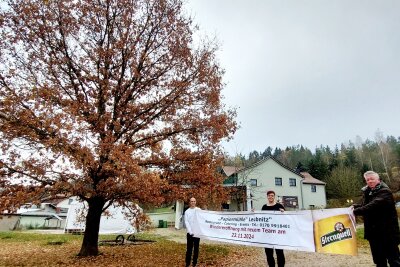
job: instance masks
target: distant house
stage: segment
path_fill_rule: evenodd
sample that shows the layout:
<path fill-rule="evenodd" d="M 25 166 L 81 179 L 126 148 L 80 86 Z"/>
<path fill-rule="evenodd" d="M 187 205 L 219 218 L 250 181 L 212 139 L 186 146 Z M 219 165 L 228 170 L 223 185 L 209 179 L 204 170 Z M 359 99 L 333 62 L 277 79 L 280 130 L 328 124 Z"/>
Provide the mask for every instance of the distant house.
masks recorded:
<path fill-rule="evenodd" d="M 325 187 L 326 183 L 319 180 L 313 177 L 307 172 L 303 172 L 299 173 L 305 178 L 302 181 L 302 190 L 304 202 L 304 206 L 307 210 L 307 208 L 313 209 L 314 208 L 325 207 L 326 205 L 326 194 Z"/>
<path fill-rule="evenodd" d="M 53 229 L 63 229 L 65 225 L 65 220 L 67 216 L 69 199 L 62 195 L 58 195 L 55 197 L 46 197 L 41 199 L 41 203 L 37 205 L 31 203 L 27 203 L 21 206 L 16 212 L 12 213 L 6 212 L 0 216 L 0 231 L 6 231 L 18 229 L 52 228 Z"/>
<path fill-rule="evenodd" d="M 54 204 L 48 202 L 44 202 L 37 206 L 28 204 L 24 205 L 16 212 L 20 217 L 15 227 L 17 229 L 23 229 L 46 228 L 60 229 L 64 228 L 66 218 L 67 214 L 63 212 Z"/>
<path fill-rule="evenodd" d="M 233 166 L 225 166 L 221 167 L 220 173 L 226 177 L 228 178 L 224 180 L 223 184 L 229 185 L 230 184 L 235 184 L 233 183 L 237 182 L 237 175 L 240 170 L 244 168 L 242 168 Z"/>
<path fill-rule="evenodd" d="M 306 172 L 302 173 L 297 172 L 291 169 L 272 157 L 268 157 L 248 167 L 239 169 L 231 166 L 226 166 L 222 167 L 220 172 L 225 176 L 224 186 L 232 189 L 231 197 L 223 206 L 223 210 L 249 210 L 253 208 L 259 211 L 266 202 L 266 193 L 269 189 L 275 191 L 278 200 L 289 210 L 324 208 L 326 205 L 325 183 L 313 177 Z"/>
<path fill-rule="evenodd" d="M 0 214 L 0 231 L 10 231 L 18 229 L 62 229 L 66 232 L 82 232 L 84 229 L 84 222 L 75 220 L 82 204 L 76 196 L 67 197 L 62 195 L 52 198 L 48 197 L 42 199 L 42 203 L 38 205 L 27 203 L 23 205 L 14 213 L 8 213 Z M 117 207 L 109 207 L 107 211 L 113 216 L 109 217 L 102 216 L 100 233 L 110 233 L 113 231 L 117 233 L 127 232 L 128 233 L 133 231 L 127 225 L 124 217 L 125 211 L 121 212 Z M 167 212 L 153 213 L 148 213 L 152 226 L 155 227 L 159 226 L 160 221 L 165 222 L 167 226 L 172 225 L 177 221 L 179 227 L 182 212 L 178 215 L 172 210 Z M 183 203 L 181 200 L 177 205 L 177 210 L 183 208 Z"/>

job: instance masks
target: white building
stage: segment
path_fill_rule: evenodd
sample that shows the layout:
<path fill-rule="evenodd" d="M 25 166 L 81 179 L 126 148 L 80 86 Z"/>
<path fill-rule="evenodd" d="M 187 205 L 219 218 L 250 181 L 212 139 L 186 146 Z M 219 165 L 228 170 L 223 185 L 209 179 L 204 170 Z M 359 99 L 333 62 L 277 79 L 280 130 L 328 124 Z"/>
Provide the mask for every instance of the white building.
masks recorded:
<path fill-rule="evenodd" d="M 278 200 L 289 210 L 324 208 L 326 205 L 326 200 L 325 183 L 313 177 L 307 172 L 300 173 L 291 169 L 272 157 L 267 158 L 257 162 L 249 167 L 240 169 L 230 166 L 223 167 L 221 171 L 227 178 L 224 183 L 224 186 L 232 188 L 231 199 L 227 201 L 223 208 L 227 210 L 249 210 L 253 208 L 259 211 L 266 202 L 266 192 L 270 190 L 275 192 Z"/>

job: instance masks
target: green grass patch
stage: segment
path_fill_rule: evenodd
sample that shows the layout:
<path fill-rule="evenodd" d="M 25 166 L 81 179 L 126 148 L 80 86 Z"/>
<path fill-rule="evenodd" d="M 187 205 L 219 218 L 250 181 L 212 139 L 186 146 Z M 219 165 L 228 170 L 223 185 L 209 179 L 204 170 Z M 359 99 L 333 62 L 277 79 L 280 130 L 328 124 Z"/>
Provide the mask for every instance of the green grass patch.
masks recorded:
<path fill-rule="evenodd" d="M 82 240 L 83 236 L 72 235 L 66 234 L 42 234 L 38 233 L 20 232 L 0 232 L 0 237 L 1 243 L 6 242 L 32 242 L 30 241 L 38 242 L 46 244 L 50 242 L 54 242 L 61 241 L 65 243 L 66 242 L 74 240 Z"/>
<path fill-rule="evenodd" d="M 168 206 L 170 207 L 163 207 L 150 209 L 145 212 L 147 213 L 158 213 L 171 212 L 175 211 L 173 210 L 173 206 Z"/>
<path fill-rule="evenodd" d="M 358 247 L 367 247 L 367 248 L 369 247 L 369 243 L 368 241 L 364 239 L 364 228 L 357 228 L 357 232 L 356 234 Z"/>
<path fill-rule="evenodd" d="M 118 235 L 116 233 L 115 235 L 111 234 L 106 234 L 108 235 L 99 235 L 99 241 L 104 240 L 115 240 Z M 83 238 L 83 233 L 82 236 Z M 127 237 L 126 235 L 125 238 Z"/>
<path fill-rule="evenodd" d="M 166 240 L 166 237 L 161 236 L 152 234 L 145 232 L 140 232 L 142 233 L 135 234 L 136 239 L 140 239 L 151 240 L 155 241 Z"/>
<path fill-rule="evenodd" d="M 166 240 L 166 237 L 158 236 L 151 234 L 143 232 L 135 234 L 134 235 L 136 240 L 148 240 L 155 241 Z M 108 234 L 106 235 L 99 235 L 99 241 L 115 241 L 116 239 L 116 237 L 120 234 Z M 123 235 L 126 241 L 129 235 L 130 234 L 126 234 L 124 235 Z"/>
<path fill-rule="evenodd" d="M 0 234 L 0 239 L 12 239 L 13 237 L 11 235 L 7 234 L 1 235 L 1 232 Z"/>

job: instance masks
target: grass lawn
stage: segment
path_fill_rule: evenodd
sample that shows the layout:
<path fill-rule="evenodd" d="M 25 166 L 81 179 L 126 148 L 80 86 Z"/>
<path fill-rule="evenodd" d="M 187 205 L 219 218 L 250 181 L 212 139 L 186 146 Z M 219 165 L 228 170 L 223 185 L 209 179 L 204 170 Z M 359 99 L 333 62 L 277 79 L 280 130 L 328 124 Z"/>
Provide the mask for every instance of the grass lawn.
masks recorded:
<path fill-rule="evenodd" d="M 358 228 L 357 231 L 357 246 L 360 248 L 369 248 L 370 246 L 369 247 L 369 243 L 368 241 L 364 239 L 364 228 Z"/>
<path fill-rule="evenodd" d="M 186 245 L 177 243 L 158 236 L 146 234 L 141 234 L 137 235 L 138 239 L 154 240 L 155 242 L 138 245 L 109 245 L 99 246 L 101 255 L 94 257 L 76 257 L 79 251 L 83 236 L 79 235 L 65 235 L 43 234 L 20 232 L 0 232 L 0 266 L 107 266 L 184 266 L 184 256 L 186 249 Z M 221 259 L 230 255 L 234 255 L 238 256 L 247 254 L 245 247 L 239 246 L 216 245 L 202 244 L 200 249 L 199 266 L 221 266 L 220 262 L 225 262 Z M 111 236 L 101 236 L 101 239 L 115 239 L 115 235 Z"/>
<path fill-rule="evenodd" d="M 162 208 L 157 208 L 151 211 L 151 212 L 156 213 L 170 212 L 174 212 L 173 208 L 171 207 L 164 207 Z"/>
<path fill-rule="evenodd" d="M 137 239 L 153 240 L 154 242 L 137 245 L 130 244 L 124 245 L 109 245 L 99 246 L 101 254 L 96 257 L 77 257 L 81 244 L 83 235 L 51 234 L 44 234 L 24 232 L 0 232 L 0 266 L 94 266 L 98 267 L 105 266 L 146 266 L 150 267 L 165 266 L 185 266 L 184 257 L 186 248 L 186 244 L 170 241 L 163 237 L 146 233 L 136 235 Z M 242 246 L 201 244 L 199 260 L 199 266 L 229 266 L 229 259 L 251 259 L 259 248 Z M 369 248 L 368 243 L 363 238 L 363 228 L 357 230 L 358 246 L 362 248 Z M 100 240 L 114 240 L 116 235 L 100 236 Z"/>

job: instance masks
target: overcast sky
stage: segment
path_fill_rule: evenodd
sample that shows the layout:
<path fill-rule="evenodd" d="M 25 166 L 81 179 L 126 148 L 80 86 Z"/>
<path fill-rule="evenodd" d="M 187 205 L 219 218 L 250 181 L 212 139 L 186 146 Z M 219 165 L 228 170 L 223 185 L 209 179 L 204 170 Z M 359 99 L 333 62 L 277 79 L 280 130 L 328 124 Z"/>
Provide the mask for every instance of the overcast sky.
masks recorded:
<path fill-rule="evenodd" d="M 219 62 L 226 72 L 224 79 L 226 86 L 223 92 L 227 106 L 237 107 L 238 114 L 237 119 L 241 127 L 234 136 L 234 140 L 224 145 L 225 149 L 232 155 L 236 153 L 248 154 L 252 150 L 263 151 L 267 146 L 284 148 L 288 146 L 301 144 L 313 150 L 321 145 L 335 146 L 355 139 L 356 135 L 373 140 L 378 128 L 385 135 L 400 136 L 400 87 L 400 1 L 378 0 L 374 1 L 362 0 L 304 0 L 188 0 L 186 5 L 188 12 L 200 27 L 200 34 L 218 38 L 220 45 L 218 56 Z"/>

